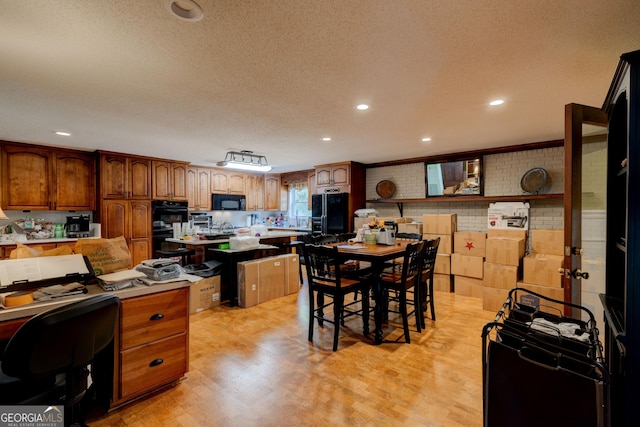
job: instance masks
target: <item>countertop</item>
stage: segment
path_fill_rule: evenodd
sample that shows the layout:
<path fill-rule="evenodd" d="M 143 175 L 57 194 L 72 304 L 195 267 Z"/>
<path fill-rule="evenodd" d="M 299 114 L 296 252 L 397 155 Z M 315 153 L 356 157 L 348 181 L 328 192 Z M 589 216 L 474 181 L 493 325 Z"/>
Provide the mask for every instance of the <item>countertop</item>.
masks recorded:
<path fill-rule="evenodd" d="M 176 243 L 192 245 L 196 246 L 199 245 L 210 245 L 214 244 L 225 243 L 229 241 L 228 237 L 224 238 L 211 240 L 187 240 L 175 238 L 167 238 L 166 241 Z M 260 241 L 276 238 L 291 237 L 295 237 L 308 234 L 307 232 L 297 231 L 289 231 L 289 229 L 279 229 L 283 231 L 276 231 L 270 230 L 267 235 L 260 236 Z"/>
<path fill-rule="evenodd" d="M 0 308 L 0 322 L 26 317 L 31 317 L 41 312 L 95 295 L 102 294 L 113 294 L 117 296 L 121 299 L 131 298 L 190 286 L 191 282 L 184 280 L 179 281 L 148 286 L 144 285 L 138 285 L 117 291 L 108 292 L 104 290 L 98 285 L 90 285 L 86 286 L 89 293 L 71 296 L 52 301 L 35 302 L 16 307 L 6 308 Z"/>
<path fill-rule="evenodd" d="M 35 239 L 20 241 L 15 241 L 11 240 L 7 241 L 1 241 L 0 246 L 11 246 L 15 245 L 19 243 L 27 245 L 32 245 L 54 243 L 77 242 L 78 238 L 50 238 L 46 239 Z"/>

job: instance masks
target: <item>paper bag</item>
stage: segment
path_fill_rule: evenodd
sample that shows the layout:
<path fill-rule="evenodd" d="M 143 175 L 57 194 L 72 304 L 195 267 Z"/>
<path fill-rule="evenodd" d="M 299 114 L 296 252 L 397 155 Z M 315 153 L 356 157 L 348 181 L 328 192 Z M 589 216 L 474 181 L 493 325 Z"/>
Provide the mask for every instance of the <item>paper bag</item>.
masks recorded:
<path fill-rule="evenodd" d="M 99 238 L 79 238 L 75 246 L 75 253 L 85 255 L 90 262 L 94 270 L 96 275 L 100 275 L 128 269 L 130 268 L 131 256 L 125 238 L 123 236 L 111 239 Z"/>

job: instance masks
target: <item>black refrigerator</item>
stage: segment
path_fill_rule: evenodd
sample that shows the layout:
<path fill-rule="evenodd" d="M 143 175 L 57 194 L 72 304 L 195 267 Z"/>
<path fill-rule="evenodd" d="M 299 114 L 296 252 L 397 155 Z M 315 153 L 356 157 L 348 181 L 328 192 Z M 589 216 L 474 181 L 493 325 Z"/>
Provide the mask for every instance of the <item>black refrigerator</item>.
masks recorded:
<path fill-rule="evenodd" d="M 334 234 L 345 233 L 349 231 L 349 193 L 324 193 L 312 195 L 312 232 L 315 234 Z"/>

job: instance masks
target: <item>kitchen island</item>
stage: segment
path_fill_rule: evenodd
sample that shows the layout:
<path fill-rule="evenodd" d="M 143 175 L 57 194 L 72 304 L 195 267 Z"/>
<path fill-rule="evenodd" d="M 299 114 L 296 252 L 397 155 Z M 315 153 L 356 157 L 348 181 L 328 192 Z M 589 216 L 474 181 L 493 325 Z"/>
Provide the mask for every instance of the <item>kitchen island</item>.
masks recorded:
<path fill-rule="evenodd" d="M 193 262 L 197 264 L 202 263 L 211 259 L 211 255 L 208 253 L 208 249 L 213 247 L 218 248 L 221 244 L 225 244 L 229 242 L 229 236 L 225 237 L 208 239 L 192 239 L 188 240 L 175 238 L 167 238 L 166 241 L 179 244 L 184 247 L 194 250 Z M 291 231 L 288 229 L 281 229 L 277 230 L 271 230 L 265 235 L 259 237 L 259 244 L 278 246 L 277 254 L 292 253 L 290 242 L 296 240 L 298 236 L 309 234 L 305 231 Z"/>
<path fill-rule="evenodd" d="M 229 237 L 223 237 L 219 239 L 206 240 L 198 239 L 188 240 L 173 238 L 165 239 L 170 242 L 179 244 L 183 247 L 194 250 L 193 263 L 198 264 L 212 260 L 222 261 L 224 265 L 221 277 L 221 301 L 228 301 L 231 306 L 235 306 L 237 302 L 237 263 L 243 261 L 292 252 L 291 242 L 299 236 L 309 234 L 302 231 L 291 231 L 282 229 L 282 231 L 270 231 L 265 235 L 259 237 L 260 247 L 243 250 L 220 249 L 220 245 L 229 244 Z"/>

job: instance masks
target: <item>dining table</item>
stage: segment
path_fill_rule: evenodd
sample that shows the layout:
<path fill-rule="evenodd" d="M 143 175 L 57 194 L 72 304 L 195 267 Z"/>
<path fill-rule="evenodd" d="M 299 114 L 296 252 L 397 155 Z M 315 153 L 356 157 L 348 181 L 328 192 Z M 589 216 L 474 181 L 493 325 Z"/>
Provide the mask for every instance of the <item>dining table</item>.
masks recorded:
<path fill-rule="evenodd" d="M 375 304 L 374 307 L 374 320 L 375 324 L 374 333 L 374 343 L 377 345 L 382 342 L 382 326 L 384 318 L 384 307 L 387 307 L 383 300 L 385 294 L 382 284 L 381 275 L 388 262 L 395 259 L 403 256 L 407 245 L 410 241 L 398 241 L 394 245 L 372 244 L 356 243 L 358 242 L 336 243 L 330 244 L 330 246 L 337 246 L 339 253 L 345 257 L 345 259 L 364 261 L 370 263 L 370 272 L 372 279 L 372 292 Z"/>

